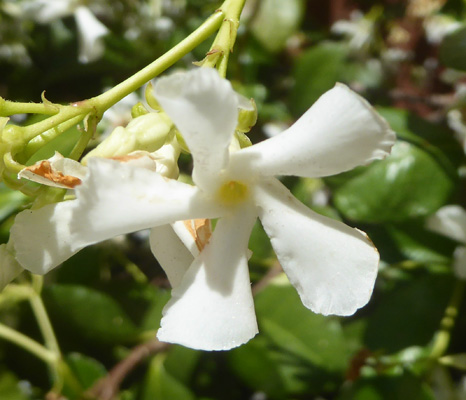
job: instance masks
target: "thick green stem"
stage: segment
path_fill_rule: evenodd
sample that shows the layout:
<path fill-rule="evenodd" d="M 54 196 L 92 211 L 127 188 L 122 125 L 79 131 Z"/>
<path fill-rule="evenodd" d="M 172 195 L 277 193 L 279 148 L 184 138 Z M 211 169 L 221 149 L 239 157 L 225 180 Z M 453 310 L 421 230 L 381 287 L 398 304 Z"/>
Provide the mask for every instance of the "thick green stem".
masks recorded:
<path fill-rule="evenodd" d="M 79 116 L 81 117 L 79 120 L 84 118 L 91 110 L 91 109 L 83 105 L 78 106 L 60 106 L 61 108 L 59 113 L 53 116 L 49 117 L 44 120 L 28 126 L 22 128 L 24 132 L 24 140 L 29 141 L 33 139 L 44 132 L 56 127 L 61 124 L 71 119 Z"/>
<path fill-rule="evenodd" d="M 25 113 L 38 114 L 46 114 L 51 115 L 55 114 L 59 112 L 59 108 L 54 106 L 42 103 L 29 103 L 17 102 L 5 100 L 0 98 L 0 117 L 7 117 L 12 115 Z"/>
<path fill-rule="evenodd" d="M 433 360 L 437 360 L 444 355 L 447 350 L 451 336 L 451 332 L 455 324 L 458 313 L 458 309 L 461 303 L 465 289 L 465 282 L 462 280 L 458 280 L 456 284 L 451 298 L 440 324 L 440 328 L 435 335 L 429 358 Z"/>
<path fill-rule="evenodd" d="M 244 9 L 245 0 L 230 0 L 225 3 L 225 18 L 214 42 L 209 52 L 214 55 L 219 54 L 219 55 L 211 58 L 210 62 L 208 58 L 202 66 L 211 67 L 217 66 L 220 76 L 225 78 L 230 54 L 236 41 L 236 37 L 239 24 L 239 20 L 243 7 Z"/>
<path fill-rule="evenodd" d="M 219 10 L 205 21 L 200 27 L 177 45 L 146 67 L 134 75 L 103 94 L 85 101 L 86 105 L 94 107 L 101 113 L 149 81 L 157 76 L 183 57 L 204 41 L 216 31 L 222 23 L 224 16 L 222 10 Z"/>
<path fill-rule="evenodd" d="M 49 350 L 39 343 L 19 332 L 5 325 L 0 323 L 0 338 L 7 340 L 13 343 L 26 350 L 45 362 L 51 367 L 56 365 L 58 359 L 55 353 Z"/>

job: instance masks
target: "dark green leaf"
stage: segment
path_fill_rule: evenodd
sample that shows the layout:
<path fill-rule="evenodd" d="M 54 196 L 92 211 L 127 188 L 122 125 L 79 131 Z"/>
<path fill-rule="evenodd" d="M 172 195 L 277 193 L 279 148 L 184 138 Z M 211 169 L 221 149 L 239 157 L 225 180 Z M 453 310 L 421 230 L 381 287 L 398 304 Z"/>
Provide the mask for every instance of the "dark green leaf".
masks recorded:
<path fill-rule="evenodd" d="M 49 311 L 52 317 L 56 323 L 60 323 L 65 326 L 67 330 L 71 330 L 75 336 L 80 336 L 89 340 L 107 343 L 126 342 L 135 340 L 140 332 L 133 322 L 114 299 L 106 294 L 93 289 L 82 286 L 74 285 L 54 285 L 45 288 L 44 293 L 44 300 Z"/>
<path fill-rule="evenodd" d="M 445 37 L 440 47 L 440 59 L 442 63 L 448 67 L 460 70 L 466 70 L 466 26 L 465 26 L 453 32 Z"/>
<path fill-rule="evenodd" d="M 429 215 L 445 203 L 455 188 L 456 181 L 439 163 L 433 156 L 408 142 L 400 141 L 393 147 L 392 153 L 386 160 L 374 162 L 369 167 L 361 167 L 345 176 L 349 179 L 337 186 L 332 184 L 332 179 L 327 180 L 334 188 L 334 201 L 337 208 L 343 215 L 349 219 L 366 222 L 402 221 L 411 218 Z M 343 176 L 337 178 L 343 179 Z"/>
<path fill-rule="evenodd" d="M 94 359 L 84 355 L 77 353 L 71 353 L 66 356 L 66 363 L 70 368 L 72 372 L 84 389 L 88 389 L 98 380 L 106 376 L 107 372 L 104 366 L 98 361 Z"/>
<path fill-rule="evenodd" d="M 157 354 L 152 360 L 145 378 L 145 382 L 142 391 L 141 400 L 171 400 L 175 399 L 180 400 L 194 400 L 195 398 L 192 392 L 182 383 L 175 378 L 167 369 L 165 365 L 166 354 Z"/>
<path fill-rule="evenodd" d="M 295 83 L 292 93 L 292 107 L 293 113 L 297 116 L 301 115 L 325 92 L 333 87 L 337 81 L 341 80 L 346 67 L 345 60 L 349 51 L 348 47 L 342 44 L 331 42 L 323 42 L 311 48 L 302 54 L 295 64 L 295 68 L 293 72 Z"/>
<path fill-rule="evenodd" d="M 338 397 L 338 400 L 381 400 L 398 399 L 421 400 L 434 400 L 435 398 L 429 387 L 418 378 L 409 372 L 405 372 L 403 375 L 387 376 L 377 376 L 361 379 L 345 389 L 342 395 Z"/>
<path fill-rule="evenodd" d="M 437 330 L 452 291 L 454 280 L 451 274 L 438 272 L 438 273 L 417 272 L 413 273 L 410 280 L 397 282 L 394 288 L 385 292 L 383 296 L 373 299 L 373 311 L 369 318 L 365 338 L 366 345 L 373 351 L 381 350 L 388 353 L 399 351 L 408 346 L 426 346 L 430 341 L 435 331 Z"/>

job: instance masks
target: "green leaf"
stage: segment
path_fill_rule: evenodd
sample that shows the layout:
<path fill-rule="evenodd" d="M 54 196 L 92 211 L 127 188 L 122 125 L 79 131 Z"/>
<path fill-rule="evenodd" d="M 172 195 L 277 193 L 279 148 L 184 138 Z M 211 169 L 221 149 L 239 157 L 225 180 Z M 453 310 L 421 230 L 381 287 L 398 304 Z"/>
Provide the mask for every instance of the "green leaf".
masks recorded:
<path fill-rule="evenodd" d="M 140 332 L 133 322 L 114 299 L 106 294 L 93 289 L 77 285 L 55 285 L 44 288 L 44 300 L 52 318 L 55 323 L 59 323 L 67 330 L 73 332 L 73 335 L 93 341 L 108 343 L 130 342 L 135 340 Z"/>
<path fill-rule="evenodd" d="M 387 230 L 398 249 L 406 258 L 423 263 L 447 264 L 451 262 L 451 256 L 457 244 L 454 241 L 425 229 L 423 221 L 410 221 L 406 223 L 398 225 L 390 225 L 386 226 Z"/>
<path fill-rule="evenodd" d="M 442 42 L 440 48 L 439 57 L 441 62 L 448 67 L 464 71 L 466 70 L 466 25 L 461 28 L 456 30 L 450 34 L 445 37 Z"/>
<path fill-rule="evenodd" d="M 0 373 L 0 399 L 5 400 L 30 400 L 32 397 L 27 394 L 24 385 L 23 387 L 19 384 L 19 380 L 12 373 L 5 370 L 1 370 Z"/>
<path fill-rule="evenodd" d="M 315 314 L 303 306 L 295 289 L 288 283 L 270 285 L 263 291 L 258 294 L 255 301 L 257 316 L 262 334 L 267 335 L 275 345 L 300 358 L 312 364 L 321 366 L 329 370 L 344 370 L 349 357 L 345 343 L 342 330 L 338 319 Z"/>
<path fill-rule="evenodd" d="M 198 351 L 182 346 L 173 345 L 170 349 L 164 362 L 166 370 L 177 380 L 185 385 L 189 385 L 192 377 L 196 370 L 201 353 Z"/>
<path fill-rule="evenodd" d="M 334 201 L 336 207 L 347 219 L 375 223 L 391 221 L 399 221 L 431 214 L 445 203 L 455 188 L 456 181 L 430 154 L 407 142 L 399 141 L 394 146 L 391 154 L 386 160 L 374 162 L 369 166 L 360 168 L 337 178 L 339 181 L 330 179 L 326 181 L 333 187 Z M 342 185 L 340 181 L 346 178 L 348 178 Z"/>
<path fill-rule="evenodd" d="M 360 379 L 347 389 L 338 398 L 338 400 L 371 400 L 398 399 L 421 400 L 434 400 L 435 398 L 430 388 L 417 377 L 408 372 L 403 373 L 405 374 L 392 376 L 377 376 Z"/>
<path fill-rule="evenodd" d="M 3 183 L 0 183 L 0 221 L 2 221 L 9 216 L 15 211 L 19 209 L 20 206 L 26 202 L 27 197 L 20 192 L 11 189 L 6 187 Z"/>
<path fill-rule="evenodd" d="M 394 282 L 393 288 L 386 291 L 381 297 L 379 292 L 373 299 L 373 306 L 371 314 L 368 318 L 367 328 L 365 334 L 365 344 L 373 351 L 383 351 L 387 353 L 391 353 L 399 351 L 406 347 L 415 346 L 426 346 L 431 340 L 434 333 L 437 329 L 452 292 L 454 280 L 451 274 L 440 272 L 429 272 L 420 271 L 411 274 L 410 280 Z"/>
<path fill-rule="evenodd" d="M 173 376 L 166 368 L 165 364 L 166 354 L 157 354 L 150 363 L 149 369 L 146 375 L 140 398 L 142 400 L 171 400 L 175 399 L 180 400 L 194 400 L 195 397 L 188 387 L 187 387 Z"/>
<path fill-rule="evenodd" d="M 294 115 L 299 116 L 303 114 L 322 94 L 333 87 L 337 81 L 341 81 L 345 71 L 346 65 L 346 60 L 349 50 L 349 48 L 343 44 L 331 42 L 322 42 L 304 52 L 296 62 L 293 74 L 295 81 L 291 97 L 292 102 L 291 104 Z"/>
<path fill-rule="evenodd" d="M 283 398 L 286 391 L 285 379 L 281 370 L 281 366 L 277 361 L 277 352 L 272 349 L 269 342 L 265 336 L 260 335 L 247 344 L 234 350 L 229 353 L 229 361 L 232 368 L 239 377 L 253 389 L 272 394 L 273 398 Z"/>
<path fill-rule="evenodd" d="M 338 320 L 314 314 L 303 306 L 294 288 L 280 277 L 256 296 L 256 309 L 260 333 L 258 337 L 230 353 L 230 364 L 236 374 L 255 390 L 264 391 L 269 397 L 278 399 L 293 395 L 314 394 L 335 390 L 347 366 L 349 353 L 341 327 Z"/>
<path fill-rule="evenodd" d="M 79 353 L 71 353 L 66 356 L 66 362 L 69 367 L 78 380 L 82 384 L 83 389 L 87 389 L 93 386 L 94 383 L 105 376 L 106 376 L 107 372 L 104 366 L 98 361 L 94 359 Z"/>

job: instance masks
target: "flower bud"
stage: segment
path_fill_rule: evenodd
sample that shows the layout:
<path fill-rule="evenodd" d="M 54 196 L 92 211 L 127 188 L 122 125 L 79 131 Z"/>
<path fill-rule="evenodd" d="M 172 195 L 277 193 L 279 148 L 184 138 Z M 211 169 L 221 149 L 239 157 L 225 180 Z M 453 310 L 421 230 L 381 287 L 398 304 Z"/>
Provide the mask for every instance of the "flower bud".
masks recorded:
<path fill-rule="evenodd" d="M 153 109 L 157 111 L 159 111 L 162 109 L 158 101 L 155 97 L 153 91 L 154 93 L 152 82 L 149 82 L 145 90 L 145 98 L 148 105 Z"/>
<path fill-rule="evenodd" d="M 128 124 L 126 128 L 118 127 L 101 143 L 83 158 L 83 164 L 86 164 L 89 157 L 100 157 L 109 158 L 123 156 L 135 151 L 142 151 L 153 152 L 159 149 L 165 142 L 172 129 L 173 125 L 169 117 L 163 112 L 157 113 L 149 113 L 138 117 L 134 119 Z"/>
<path fill-rule="evenodd" d="M 249 99 L 243 98 L 240 103 L 238 120 L 238 124 L 236 130 L 243 133 L 249 132 L 254 125 L 256 124 L 258 115 L 257 108 L 254 99 Z"/>
<path fill-rule="evenodd" d="M 132 118 L 136 118 L 149 113 L 149 112 L 141 102 L 139 102 L 133 106 L 131 110 L 131 114 Z"/>

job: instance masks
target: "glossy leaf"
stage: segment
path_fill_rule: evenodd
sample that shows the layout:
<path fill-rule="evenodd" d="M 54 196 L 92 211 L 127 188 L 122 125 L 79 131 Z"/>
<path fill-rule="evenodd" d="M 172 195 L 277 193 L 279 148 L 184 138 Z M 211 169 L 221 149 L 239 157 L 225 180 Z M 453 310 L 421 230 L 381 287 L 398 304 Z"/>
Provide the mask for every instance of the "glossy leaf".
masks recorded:
<path fill-rule="evenodd" d="M 338 210 L 348 219 L 364 222 L 378 223 L 389 221 L 399 221 L 431 214 L 445 203 L 455 188 L 455 180 L 430 154 L 407 142 L 399 141 L 394 146 L 391 154 L 386 160 L 375 162 L 367 167 L 362 167 L 357 170 L 346 175 L 348 179 L 341 185 L 334 185 L 334 202 Z M 328 183 L 336 182 L 329 178 Z"/>
<path fill-rule="evenodd" d="M 114 299 L 103 293 L 87 287 L 75 285 L 54 285 L 46 288 L 44 292 L 44 298 L 47 308 L 56 324 L 64 325 L 66 330 L 71 331 L 75 337 L 81 337 L 88 340 L 106 343 L 127 342 L 134 341 L 140 332 L 133 322 Z"/>
<path fill-rule="evenodd" d="M 71 353 L 66 356 L 66 361 L 72 372 L 84 389 L 88 389 L 100 379 L 106 376 L 107 372 L 104 366 L 98 361 L 94 359 L 79 353 Z"/>
<path fill-rule="evenodd" d="M 157 354 L 152 360 L 145 378 L 145 382 L 142 391 L 141 400 L 151 400 L 155 399 L 162 400 L 170 400 L 174 399 L 181 400 L 194 400 L 195 398 L 192 392 L 182 383 L 167 371 L 165 364 L 165 354 Z"/>

